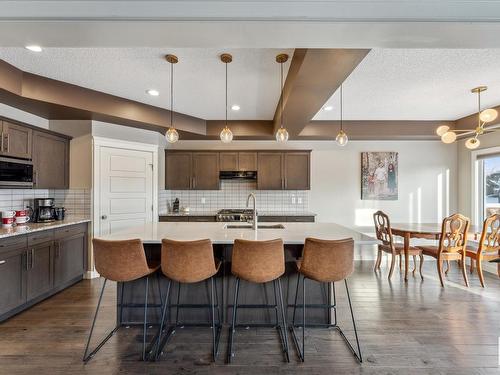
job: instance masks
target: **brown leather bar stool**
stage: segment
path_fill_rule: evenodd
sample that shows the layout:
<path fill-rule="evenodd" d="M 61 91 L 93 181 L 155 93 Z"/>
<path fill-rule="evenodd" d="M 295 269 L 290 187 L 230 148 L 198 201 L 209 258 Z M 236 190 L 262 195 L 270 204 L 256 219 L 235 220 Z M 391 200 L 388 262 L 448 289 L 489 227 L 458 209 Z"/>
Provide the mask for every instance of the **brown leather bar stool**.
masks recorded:
<path fill-rule="evenodd" d="M 83 360 L 87 363 L 120 327 L 123 307 L 123 290 L 125 283 L 140 279 L 145 277 L 145 292 L 144 309 L 142 361 L 146 358 L 146 341 L 149 277 L 159 269 L 160 265 L 149 265 L 146 258 L 142 242 L 140 239 L 136 239 L 116 241 L 110 241 L 97 239 L 93 239 L 93 247 L 96 271 L 105 279 L 102 288 L 86 345 Z M 121 295 L 119 320 L 114 328 L 97 346 L 89 355 L 88 352 L 90 342 L 106 285 L 108 280 L 121 283 Z"/>
<path fill-rule="evenodd" d="M 348 287 L 347 278 L 353 273 L 354 267 L 354 242 L 352 239 L 334 240 L 325 240 L 310 238 L 306 238 L 303 253 L 303 257 L 297 261 L 298 276 L 292 322 L 290 328 L 295 345 L 302 361 L 305 361 L 305 327 L 327 327 L 337 329 L 341 336 L 357 359 L 362 363 L 362 356 Z M 357 353 L 341 329 L 338 324 L 336 311 L 337 307 L 335 289 L 335 282 L 344 280 L 357 346 Z M 306 278 L 321 283 L 328 283 L 329 291 L 331 287 L 333 299 L 333 304 L 306 304 L 305 283 Z M 334 323 L 306 325 L 306 307 L 333 309 L 334 315 Z M 302 325 L 296 325 L 295 322 L 296 311 L 297 307 L 302 308 Z M 302 276 L 302 306 L 297 305 L 300 277 Z M 295 330 L 298 326 L 302 326 L 302 350 L 300 347 Z"/>
<path fill-rule="evenodd" d="M 210 308 L 211 322 L 208 324 L 182 324 L 182 326 L 210 326 L 212 329 L 212 357 L 215 362 L 218 352 L 218 345 L 220 337 L 221 327 L 221 321 L 217 293 L 217 289 L 215 283 L 215 277 L 219 270 L 221 262 L 215 260 L 212 244 L 209 239 L 193 241 L 177 241 L 162 239 L 161 262 L 161 269 L 164 275 L 168 278 L 167 291 L 164 299 L 162 315 L 160 326 L 157 336 L 155 346 L 155 359 L 158 359 L 169 340 L 179 325 L 178 316 L 179 308 Z M 205 304 L 185 305 L 179 304 L 180 284 L 185 283 L 190 284 L 197 283 L 210 280 L 210 304 Z M 177 304 L 175 304 L 177 317 L 174 324 L 164 333 L 164 327 L 166 323 L 167 309 L 173 305 L 169 304 L 172 280 L 179 284 Z M 215 317 L 216 309 L 218 318 L 216 323 Z"/>
<path fill-rule="evenodd" d="M 283 302 L 283 296 L 280 277 L 285 273 L 284 250 L 283 241 L 279 239 L 267 241 L 255 241 L 241 240 L 237 239 L 234 242 L 232 253 L 231 273 L 236 277 L 231 328 L 229 334 L 228 362 L 231 362 L 234 355 L 233 344 L 236 325 L 237 312 L 238 308 L 258 308 L 275 309 L 276 319 L 276 324 L 272 325 L 277 328 L 282 344 L 286 360 L 289 363 L 288 338 L 287 333 L 285 312 Z M 272 282 L 273 284 L 275 304 L 251 305 L 242 305 L 238 304 L 240 284 L 241 279 L 248 282 L 262 284 Z M 281 323 L 280 323 L 277 310 L 281 310 Z M 244 324 L 245 328 L 253 325 L 251 324 Z M 266 324 L 258 324 L 259 328 Z"/>

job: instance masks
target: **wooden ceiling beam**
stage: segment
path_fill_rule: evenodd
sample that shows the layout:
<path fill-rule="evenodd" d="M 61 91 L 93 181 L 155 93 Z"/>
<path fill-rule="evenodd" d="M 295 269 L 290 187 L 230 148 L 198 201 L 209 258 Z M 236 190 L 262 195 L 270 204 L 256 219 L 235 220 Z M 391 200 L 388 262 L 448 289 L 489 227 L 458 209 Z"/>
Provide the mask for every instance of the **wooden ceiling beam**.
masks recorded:
<path fill-rule="evenodd" d="M 170 116 L 170 111 L 165 109 L 130 100 L 123 98 L 22 71 L 0 59 L 0 101 L 4 103 L 44 118 L 52 120 L 77 119 L 81 120 L 88 119 L 97 120 L 156 131 L 164 133 L 169 126 Z M 179 131 L 204 135 L 206 131 L 206 121 L 202 119 L 180 113 L 174 112 L 175 126 Z"/>
<path fill-rule="evenodd" d="M 300 133 L 333 94 L 370 51 L 369 49 L 296 49 L 294 53 L 284 86 L 283 94 L 283 113 L 285 126 L 292 137 Z M 280 103 L 278 103 L 274 118 L 274 132 L 279 128 L 281 119 Z"/>

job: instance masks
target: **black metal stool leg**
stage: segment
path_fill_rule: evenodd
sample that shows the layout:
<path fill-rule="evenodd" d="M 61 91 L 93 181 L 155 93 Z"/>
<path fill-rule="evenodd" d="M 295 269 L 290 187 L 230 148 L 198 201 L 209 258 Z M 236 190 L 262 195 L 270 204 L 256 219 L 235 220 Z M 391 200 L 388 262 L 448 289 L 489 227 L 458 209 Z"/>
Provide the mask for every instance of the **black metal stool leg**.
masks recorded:
<path fill-rule="evenodd" d="M 238 298 L 240 283 L 240 279 L 236 278 L 235 286 L 234 299 L 231 328 L 230 327 L 229 338 L 228 358 L 228 362 L 230 363 L 234 354 L 233 349 L 233 345 L 235 329 L 237 310 Z"/>
<path fill-rule="evenodd" d="M 284 349 L 286 357 L 287 362 L 290 362 L 289 358 L 288 339 L 287 330 L 286 317 L 283 300 L 283 296 L 281 283 L 281 279 L 279 277 L 277 281 L 278 287 L 281 313 L 282 317 L 282 328 L 281 326 L 282 333 L 284 337 Z"/>
<path fill-rule="evenodd" d="M 88 350 L 98 314 L 102 300 L 103 294 L 107 283 L 107 279 L 104 279 L 103 285 L 101 291 L 93 320 L 86 345 L 83 357 L 83 362 L 87 363 L 100 349 L 118 329 L 119 325 L 117 324 L 113 330 L 104 338 L 90 354 L 88 354 Z"/>
<path fill-rule="evenodd" d="M 162 311 L 162 315 L 155 345 L 155 348 L 151 351 L 155 353 L 154 359 L 157 360 L 163 348 L 164 347 L 160 344 L 165 324 L 166 317 L 166 313 L 169 305 L 170 294 L 172 281 L 169 279 L 168 281 L 166 294 L 165 297 Z M 153 350 L 156 349 L 156 351 Z"/>
<path fill-rule="evenodd" d="M 331 282 L 331 285 L 333 297 L 333 303 L 334 309 L 333 307 L 334 313 L 334 325 L 337 325 L 337 310 L 336 295 L 335 286 L 335 282 Z"/>
<path fill-rule="evenodd" d="M 210 278 L 211 284 L 211 308 L 212 330 L 212 342 L 213 346 L 212 351 L 213 361 L 215 362 L 216 361 L 217 353 L 217 343 L 216 345 L 217 337 L 217 329 L 215 321 L 215 294 L 214 281 L 213 277 Z"/>
<path fill-rule="evenodd" d="M 143 341 L 142 356 L 142 360 L 145 361 L 146 359 L 146 345 L 147 325 L 147 316 L 148 304 L 149 284 L 149 277 L 150 276 L 146 277 L 145 296 L 144 312 L 143 333 Z"/>
<path fill-rule="evenodd" d="M 340 331 L 342 335 L 352 350 L 354 355 L 360 361 L 358 362 L 362 362 L 362 357 L 359 340 L 356 325 L 351 302 L 348 286 L 347 279 L 344 279 L 347 294 L 350 311 L 354 330 L 357 345 L 358 353 L 352 348 L 352 346 L 347 340 L 343 334 L 342 331 Z"/>
<path fill-rule="evenodd" d="M 302 336 L 302 354 L 301 359 L 303 363 L 305 360 L 305 338 L 306 318 L 306 301 L 305 286 L 305 282 L 306 278 L 304 276 L 303 278 L 303 312 L 302 310 L 303 315 L 303 319 Z"/>
<path fill-rule="evenodd" d="M 179 326 L 178 325 L 179 308 L 180 300 L 181 284 L 179 281 L 178 283 L 177 297 L 176 312 L 175 327 Z"/>
<path fill-rule="evenodd" d="M 121 281 L 120 286 L 120 307 L 119 320 L 118 324 L 121 325 L 123 321 L 123 307 L 124 291 L 124 287 L 125 283 Z"/>
<path fill-rule="evenodd" d="M 296 307 L 297 306 L 298 296 L 299 287 L 300 279 L 300 274 L 297 275 L 297 280 L 295 298 L 294 307 L 292 319 L 292 327 L 295 326 Z"/>

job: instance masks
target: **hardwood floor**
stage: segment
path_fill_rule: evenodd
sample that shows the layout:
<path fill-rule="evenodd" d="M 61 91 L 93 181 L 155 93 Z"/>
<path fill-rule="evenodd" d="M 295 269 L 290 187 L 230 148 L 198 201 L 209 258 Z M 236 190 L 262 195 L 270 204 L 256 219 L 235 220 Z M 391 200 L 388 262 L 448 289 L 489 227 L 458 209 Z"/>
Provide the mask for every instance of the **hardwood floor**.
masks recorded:
<path fill-rule="evenodd" d="M 358 325 L 364 360 L 361 365 L 356 362 L 336 331 L 313 329 L 306 330 L 306 363 L 300 363 L 291 339 L 291 364 L 284 363 L 276 330 L 270 329 L 239 329 L 236 335 L 236 357 L 231 365 L 224 364 L 228 329 L 224 328 L 219 358 L 216 364 L 210 363 L 211 337 L 208 328 L 181 328 L 174 337 L 161 361 L 154 363 L 139 362 L 141 328 L 122 328 L 87 365 L 82 365 L 81 358 L 87 333 L 97 301 L 101 280 L 85 280 L 5 322 L 0 325 L 0 374 L 146 374 L 351 374 L 426 374 L 480 375 L 499 374 L 498 342 L 500 334 L 500 280 L 491 274 L 485 273 L 486 289 L 481 289 L 477 274 L 470 276 L 471 288 L 465 288 L 458 266 L 454 264 L 446 279 L 446 289 L 440 287 L 434 262 L 426 260 L 423 283 L 418 275 L 410 278 L 407 284 L 402 283 L 402 275 L 396 269 L 391 284 L 387 279 L 388 268 L 384 258 L 381 275 L 373 272 L 373 261 L 357 262 L 355 275 L 350 279 L 350 289 Z M 106 292 L 96 331 L 96 341 L 114 324 L 116 291 L 113 284 Z M 347 315 L 348 311 L 343 287 L 338 285 L 340 323 L 351 339 L 353 333 Z"/>

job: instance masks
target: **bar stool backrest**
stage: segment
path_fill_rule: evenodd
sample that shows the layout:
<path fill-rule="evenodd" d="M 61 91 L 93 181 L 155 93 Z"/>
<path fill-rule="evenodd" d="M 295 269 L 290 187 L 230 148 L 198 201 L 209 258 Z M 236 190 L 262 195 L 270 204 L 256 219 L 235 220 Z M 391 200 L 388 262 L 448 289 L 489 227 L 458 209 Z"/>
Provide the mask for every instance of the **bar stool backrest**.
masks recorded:
<path fill-rule="evenodd" d="M 231 272 L 236 276 L 244 280 L 256 283 L 265 283 L 276 279 L 283 275 L 285 271 L 284 250 L 283 241 L 280 239 L 265 241 L 254 241 L 235 239 L 232 253 L 232 261 Z"/>
<path fill-rule="evenodd" d="M 211 241 L 208 239 L 192 241 L 178 241 L 162 239 L 161 262 L 161 268 L 163 273 L 172 280 L 183 283 L 196 283 L 208 279 L 217 273 L 215 262 L 214 253 Z"/>
<path fill-rule="evenodd" d="M 454 214 L 443 219 L 442 225 L 442 229 L 439 242 L 439 255 L 443 252 L 449 253 L 464 252 L 467 242 L 467 237 L 470 224 L 470 219 L 460 214 Z"/>
<path fill-rule="evenodd" d="M 500 213 L 496 213 L 486 218 L 484 222 L 479 245 L 479 251 L 484 252 L 491 252 L 500 251 Z"/>
<path fill-rule="evenodd" d="M 306 238 L 300 268 L 300 273 L 309 278 L 321 282 L 333 282 L 345 279 L 351 275 L 354 269 L 354 242 L 352 238 L 339 240 L 326 240 L 311 238 Z"/>
<path fill-rule="evenodd" d="M 92 240 L 96 271 L 103 277 L 110 280 L 120 282 L 125 282 L 138 279 L 151 273 L 150 269 L 147 262 L 142 242 L 140 239 L 122 240 L 114 241 L 95 239 Z"/>

